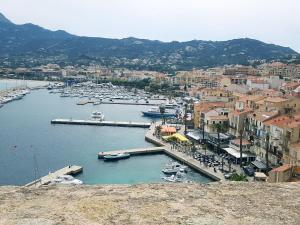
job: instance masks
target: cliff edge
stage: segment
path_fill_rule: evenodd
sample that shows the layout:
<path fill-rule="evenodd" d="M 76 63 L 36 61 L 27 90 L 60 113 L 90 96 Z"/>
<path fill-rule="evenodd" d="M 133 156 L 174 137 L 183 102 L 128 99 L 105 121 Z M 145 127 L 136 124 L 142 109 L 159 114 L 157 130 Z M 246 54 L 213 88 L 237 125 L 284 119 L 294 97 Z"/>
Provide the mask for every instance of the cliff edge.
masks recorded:
<path fill-rule="evenodd" d="M 145 224 L 165 224 L 169 225 L 184 224 L 205 224 L 209 225 L 220 224 L 258 224 L 262 225 L 267 224 L 273 225 L 286 224 L 292 225 L 300 224 L 300 183 L 283 183 L 279 184 L 257 183 L 246 183 L 224 182 L 226 183 L 198 184 L 152 184 L 130 185 L 64 186 L 53 186 L 38 188 L 10 187 L 0 187 L 0 224 L 13 224 L 24 225 L 41 224 L 45 225 L 60 224 L 80 224 L 84 225 L 91 224 L 116 224 L 120 225 Z"/>

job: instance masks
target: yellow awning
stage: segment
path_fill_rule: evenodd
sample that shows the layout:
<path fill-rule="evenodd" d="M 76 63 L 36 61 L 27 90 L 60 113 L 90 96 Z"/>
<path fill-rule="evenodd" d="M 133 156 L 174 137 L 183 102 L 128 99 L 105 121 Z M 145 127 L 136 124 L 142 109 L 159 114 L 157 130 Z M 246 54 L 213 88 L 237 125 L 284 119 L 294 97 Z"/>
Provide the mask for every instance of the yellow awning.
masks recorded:
<path fill-rule="evenodd" d="M 188 142 L 189 140 L 184 136 L 178 133 L 175 133 L 175 134 L 168 136 L 163 136 L 162 138 L 167 141 L 173 138 L 174 138 L 181 142 Z"/>
<path fill-rule="evenodd" d="M 189 141 L 186 137 L 178 133 L 171 135 L 177 139 L 182 142 L 186 142 Z"/>

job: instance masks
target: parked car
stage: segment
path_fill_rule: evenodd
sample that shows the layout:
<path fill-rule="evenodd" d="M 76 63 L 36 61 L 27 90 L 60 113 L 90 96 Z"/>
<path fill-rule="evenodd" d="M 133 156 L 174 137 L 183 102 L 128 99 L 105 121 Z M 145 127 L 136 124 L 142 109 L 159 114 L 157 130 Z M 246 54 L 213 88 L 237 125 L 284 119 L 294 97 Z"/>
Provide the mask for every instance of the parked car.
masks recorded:
<path fill-rule="evenodd" d="M 254 176 L 255 170 L 253 167 L 249 166 L 244 166 L 243 169 L 246 175 L 250 176 Z"/>

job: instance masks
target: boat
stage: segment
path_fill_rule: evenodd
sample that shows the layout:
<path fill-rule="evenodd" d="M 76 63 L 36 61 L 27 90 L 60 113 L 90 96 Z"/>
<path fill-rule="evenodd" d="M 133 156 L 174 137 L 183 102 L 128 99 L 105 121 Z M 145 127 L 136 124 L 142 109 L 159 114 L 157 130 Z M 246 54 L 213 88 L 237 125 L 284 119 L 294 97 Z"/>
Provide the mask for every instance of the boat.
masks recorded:
<path fill-rule="evenodd" d="M 114 154 L 106 155 L 103 157 L 105 161 L 115 161 L 123 159 L 126 159 L 130 157 L 130 154 L 128 153 L 117 153 L 119 154 Z"/>
<path fill-rule="evenodd" d="M 176 174 L 179 170 L 176 168 L 166 168 L 162 170 L 163 173 L 168 175 L 172 175 Z"/>
<path fill-rule="evenodd" d="M 187 172 L 188 167 L 180 164 L 176 162 L 172 162 L 171 164 L 167 164 L 165 168 L 165 169 L 162 170 L 163 173 L 169 175 L 174 175 L 174 174 Z"/>
<path fill-rule="evenodd" d="M 81 180 L 77 179 L 76 180 L 73 176 L 69 175 L 61 175 L 63 176 L 59 176 L 55 179 L 51 181 L 51 184 L 66 184 L 79 185 L 84 183 Z"/>
<path fill-rule="evenodd" d="M 180 106 L 176 103 L 168 102 L 169 103 L 161 104 L 167 109 L 176 109 Z"/>
<path fill-rule="evenodd" d="M 159 118 L 164 117 L 176 117 L 176 113 L 174 111 L 174 113 L 170 111 L 167 111 L 167 110 L 163 113 L 161 113 L 158 107 L 155 107 L 151 108 L 147 111 L 142 111 L 142 113 L 144 116 L 151 117 L 155 117 Z"/>
<path fill-rule="evenodd" d="M 183 179 L 179 177 L 175 174 L 176 175 L 166 176 L 167 177 L 162 177 L 162 179 L 168 182 L 173 182 L 171 183 L 179 182 L 183 182 Z"/>
<path fill-rule="evenodd" d="M 94 111 L 96 112 L 93 112 L 91 117 L 93 118 L 91 119 L 94 119 L 102 121 L 104 120 L 104 114 L 103 116 L 102 112 L 98 111 Z"/>
<path fill-rule="evenodd" d="M 97 100 L 93 102 L 93 105 L 100 105 L 101 103 L 101 101 L 99 100 Z"/>

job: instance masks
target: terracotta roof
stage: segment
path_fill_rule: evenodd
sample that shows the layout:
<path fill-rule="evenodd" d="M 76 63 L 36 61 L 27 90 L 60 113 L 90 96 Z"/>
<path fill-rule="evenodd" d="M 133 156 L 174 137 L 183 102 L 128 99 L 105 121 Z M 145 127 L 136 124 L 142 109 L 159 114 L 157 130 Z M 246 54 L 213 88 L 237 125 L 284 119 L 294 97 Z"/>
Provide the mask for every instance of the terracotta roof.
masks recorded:
<path fill-rule="evenodd" d="M 238 101 L 245 101 L 243 102 L 250 101 L 258 101 L 265 98 L 264 96 L 260 95 L 247 95 L 249 96 L 244 96 L 239 99 Z"/>
<path fill-rule="evenodd" d="M 300 87 L 300 83 L 296 82 L 289 82 L 282 84 L 282 86 L 280 87 L 285 88 L 289 88 L 294 89 L 298 87 L 299 85 Z"/>
<path fill-rule="evenodd" d="M 196 107 L 193 107 L 197 109 L 200 108 L 200 111 L 203 112 L 207 112 L 215 108 L 221 107 L 225 107 L 225 103 L 223 102 L 202 102 L 200 103 L 194 106 Z"/>
<path fill-rule="evenodd" d="M 291 116 L 283 115 L 272 119 L 265 122 L 263 123 L 266 125 L 271 125 L 283 128 L 287 127 L 288 128 L 292 128 L 299 127 L 300 125 L 300 115 L 293 115 Z"/>
<path fill-rule="evenodd" d="M 176 133 L 177 132 L 175 127 L 165 126 L 163 126 L 161 130 L 162 133 Z"/>
<path fill-rule="evenodd" d="M 274 116 L 278 115 L 278 112 L 277 111 L 265 112 L 258 112 L 256 111 L 250 114 L 248 114 L 248 118 L 252 118 L 258 121 L 264 122 L 265 121 L 273 118 Z"/>
<path fill-rule="evenodd" d="M 269 98 L 265 99 L 266 102 L 270 102 L 277 103 L 288 101 L 289 99 L 278 97 L 267 97 Z"/>
<path fill-rule="evenodd" d="M 291 167 L 292 169 L 292 166 L 288 164 L 285 164 L 281 166 L 276 168 L 272 169 L 273 172 L 284 172 L 290 169 Z"/>
<path fill-rule="evenodd" d="M 239 110 L 235 110 L 231 113 L 234 115 L 238 116 L 239 115 L 246 114 L 252 112 L 252 109 L 248 108 L 245 108 L 245 109 L 241 111 Z"/>

